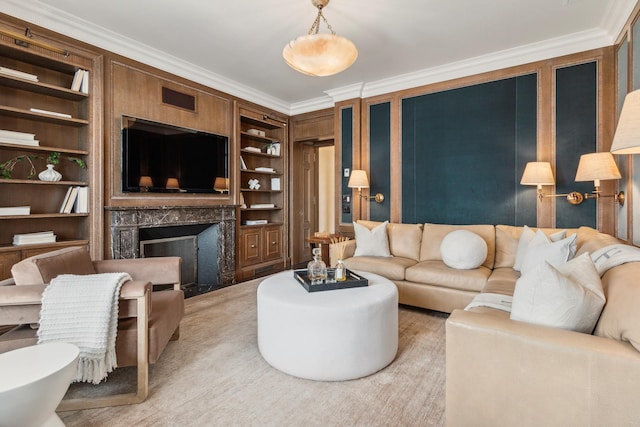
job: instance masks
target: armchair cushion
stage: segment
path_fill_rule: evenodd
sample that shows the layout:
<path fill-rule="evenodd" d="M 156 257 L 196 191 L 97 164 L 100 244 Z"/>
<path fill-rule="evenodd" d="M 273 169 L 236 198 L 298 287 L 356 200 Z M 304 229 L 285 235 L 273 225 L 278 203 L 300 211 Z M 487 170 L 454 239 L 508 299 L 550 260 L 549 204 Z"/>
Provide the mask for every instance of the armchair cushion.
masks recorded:
<path fill-rule="evenodd" d="M 69 247 L 30 257 L 19 262 L 12 266 L 11 271 L 13 277 L 16 285 L 40 285 L 49 283 L 52 279 L 61 274 L 76 274 L 80 275 L 91 274 L 95 274 L 96 272 L 89 254 L 84 247 Z"/>

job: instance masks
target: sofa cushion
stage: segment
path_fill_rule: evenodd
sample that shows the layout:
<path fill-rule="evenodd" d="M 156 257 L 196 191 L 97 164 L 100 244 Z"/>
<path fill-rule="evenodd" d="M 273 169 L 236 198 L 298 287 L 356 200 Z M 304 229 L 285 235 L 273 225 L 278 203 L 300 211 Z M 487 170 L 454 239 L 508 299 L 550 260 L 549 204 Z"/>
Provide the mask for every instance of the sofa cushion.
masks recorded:
<path fill-rule="evenodd" d="M 33 256 L 25 259 L 13 265 L 11 271 L 13 277 L 15 281 L 16 285 L 32 285 L 47 284 L 54 278 L 60 274 L 75 274 L 80 275 L 96 273 L 91 258 L 85 247 L 69 247 Z"/>
<path fill-rule="evenodd" d="M 382 276 L 390 280 L 404 280 L 406 268 L 416 264 L 416 260 L 400 257 L 392 257 L 384 258 L 378 257 L 360 256 L 345 259 L 344 262 L 346 267 L 351 270 L 360 270 L 377 274 Z"/>
<path fill-rule="evenodd" d="M 482 265 L 487 255 L 487 244 L 479 235 L 467 230 L 455 230 L 446 235 L 441 244 L 441 252 L 444 263 L 451 268 L 460 269 L 474 269 Z"/>
<path fill-rule="evenodd" d="M 423 230 L 422 224 L 413 224 L 389 223 L 387 226 L 387 232 L 389 243 L 389 247 L 391 255 L 412 259 L 419 261 L 420 255 L 420 248 Z M 362 220 L 358 220 L 357 223 L 363 225 L 369 229 L 372 229 L 381 224 L 382 222 Z"/>
<path fill-rule="evenodd" d="M 503 267 L 499 268 L 494 268 L 494 269 L 488 279 L 485 288 L 481 291 L 484 293 L 494 293 L 512 296 L 515 288 L 515 285 L 520 276 L 520 273 L 509 267 Z"/>
<path fill-rule="evenodd" d="M 602 277 L 603 289 L 607 300 L 593 334 L 600 336 L 628 342 L 640 352 L 640 286 L 638 286 L 638 271 L 640 267 L 640 263 L 634 262 L 621 265 L 611 269 Z"/>
<path fill-rule="evenodd" d="M 600 232 L 589 227 L 581 227 L 578 231 L 578 249 L 576 253 L 577 256 L 586 253 L 592 254 L 597 250 L 609 245 L 620 244 L 624 243 L 624 242 L 608 234 Z"/>
<path fill-rule="evenodd" d="M 491 270 L 483 266 L 477 268 L 472 270 L 461 270 L 453 269 L 445 265 L 443 261 L 439 260 L 433 260 L 429 261 L 422 261 L 408 268 L 405 273 L 406 280 L 411 282 L 428 284 L 433 285 L 460 290 L 480 292 L 485 286 Z"/>
<path fill-rule="evenodd" d="M 388 223 L 387 221 L 371 229 L 358 223 L 353 222 L 356 242 L 355 257 L 362 256 L 370 256 L 387 257 L 391 256 L 389 248 L 389 242 L 387 234 L 387 227 Z"/>
<path fill-rule="evenodd" d="M 577 331 L 590 334 L 595 326 L 605 301 L 600 278 L 589 255 L 585 254 L 564 264 L 555 267 L 548 262 L 543 262 L 527 272 L 517 281 L 512 301 L 511 319 L 531 323 Z"/>
<path fill-rule="evenodd" d="M 541 230 L 534 230 L 525 225 L 519 238 L 513 269 L 520 271 L 522 270 L 523 263 L 527 256 L 528 251 L 532 247 L 540 244 L 560 241 L 566 237 L 567 230 L 562 230 L 551 233 L 545 233 Z M 562 261 L 563 263 L 566 259 Z"/>
<path fill-rule="evenodd" d="M 442 261 L 442 256 L 440 250 L 443 238 L 451 232 L 457 230 L 468 230 L 478 235 L 484 239 L 487 244 L 487 256 L 482 265 L 488 269 L 492 269 L 494 264 L 495 244 L 495 227 L 492 225 L 453 225 L 435 224 L 425 223 L 421 244 L 420 257 L 420 261 Z"/>
<path fill-rule="evenodd" d="M 495 263 L 494 268 L 508 267 L 512 268 L 515 264 L 515 259 L 521 234 L 523 233 L 524 227 L 519 226 L 501 225 L 496 225 L 495 229 L 496 237 Z M 561 231 L 565 231 L 554 228 L 531 228 L 532 231 L 542 230 L 545 235 L 550 236 Z M 566 237 L 573 234 L 578 230 L 572 229 L 566 229 Z M 578 236 L 578 246 L 580 238 Z"/>
<path fill-rule="evenodd" d="M 539 230 L 531 241 L 522 262 L 521 273 L 524 274 L 545 261 L 555 266 L 563 264 L 574 257 L 576 250 L 576 234 L 556 242 L 551 242 L 547 236 L 543 232 Z"/>

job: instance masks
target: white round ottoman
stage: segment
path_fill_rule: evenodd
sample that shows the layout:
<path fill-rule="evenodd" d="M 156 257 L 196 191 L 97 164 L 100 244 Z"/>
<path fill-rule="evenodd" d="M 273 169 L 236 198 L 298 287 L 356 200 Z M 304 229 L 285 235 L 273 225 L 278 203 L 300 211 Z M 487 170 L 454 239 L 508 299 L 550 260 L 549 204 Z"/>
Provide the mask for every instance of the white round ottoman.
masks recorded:
<path fill-rule="evenodd" d="M 398 344 L 398 293 L 395 284 L 379 275 L 358 272 L 369 280 L 369 286 L 365 287 L 315 292 L 308 293 L 295 279 L 292 271 L 286 271 L 270 277 L 261 282 L 257 291 L 258 348 L 266 361 L 277 369 L 294 376 L 319 381 L 337 381 L 355 379 L 375 373 L 392 362 L 397 352 Z"/>

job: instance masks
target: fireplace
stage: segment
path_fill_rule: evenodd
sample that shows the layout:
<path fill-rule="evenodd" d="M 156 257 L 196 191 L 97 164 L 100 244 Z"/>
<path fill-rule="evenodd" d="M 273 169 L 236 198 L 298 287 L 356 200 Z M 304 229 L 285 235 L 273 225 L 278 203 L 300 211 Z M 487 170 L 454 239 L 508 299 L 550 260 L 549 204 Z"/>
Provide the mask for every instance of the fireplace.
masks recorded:
<path fill-rule="evenodd" d="M 183 288 L 187 296 L 202 293 L 235 283 L 235 210 L 233 206 L 208 207 L 111 207 L 105 208 L 110 211 L 111 247 L 111 256 L 115 259 L 151 256 L 179 256 L 183 258 L 181 275 Z"/>

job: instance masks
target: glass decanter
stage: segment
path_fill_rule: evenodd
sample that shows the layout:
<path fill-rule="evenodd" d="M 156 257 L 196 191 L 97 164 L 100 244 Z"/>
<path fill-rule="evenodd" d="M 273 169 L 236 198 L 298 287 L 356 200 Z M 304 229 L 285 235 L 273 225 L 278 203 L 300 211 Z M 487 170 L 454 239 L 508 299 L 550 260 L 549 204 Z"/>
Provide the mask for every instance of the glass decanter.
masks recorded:
<path fill-rule="evenodd" d="M 324 282 L 326 278 L 327 274 L 327 270 L 326 265 L 321 259 L 321 248 L 314 248 L 312 252 L 314 259 L 308 263 L 307 268 L 307 275 L 309 280 L 312 285 L 320 284 Z"/>

